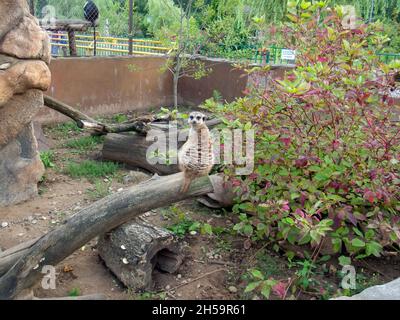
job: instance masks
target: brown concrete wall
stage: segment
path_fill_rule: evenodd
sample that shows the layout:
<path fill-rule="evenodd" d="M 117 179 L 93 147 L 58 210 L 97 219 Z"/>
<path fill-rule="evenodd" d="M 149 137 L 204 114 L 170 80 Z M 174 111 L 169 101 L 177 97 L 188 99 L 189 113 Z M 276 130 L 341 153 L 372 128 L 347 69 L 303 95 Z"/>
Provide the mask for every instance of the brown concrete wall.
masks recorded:
<path fill-rule="evenodd" d="M 159 70 L 165 65 L 165 57 L 152 57 L 134 56 L 129 57 L 63 58 L 53 59 L 50 65 L 52 76 L 52 84 L 47 94 L 68 104 L 89 115 L 115 114 L 119 112 L 134 111 L 144 111 L 154 108 L 173 105 L 173 85 L 172 76 L 169 72 L 163 73 Z M 248 85 L 257 80 L 253 78 L 249 79 L 248 75 L 244 72 L 235 68 L 232 63 L 219 59 L 203 60 L 212 71 L 210 75 L 199 80 L 184 77 L 180 79 L 178 91 L 180 103 L 186 105 L 198 105 L 213 96 L 213 91 L 217 90 L 228 103 L 241 96 Z M 65 121 L 69 119 L 48 108 L 43 108 L 36 117 L 36 121 L 43 123 Z M 273 71 L 274 77 L 282 76 L 287 68 L 277 68 Z"/>
<path fill-rule="evenodd" d="M 161 57 L 151 57 L 135 56 L 133 57 L 107 57 L 85 58 L 61 58 L 52 60 L 50 67 L 52 75 L 52 83 L 48 94 L 90 115 L 109 114 L 127 111 L 136 111 L 147 110 L 153 107 L 168 106 L 173 104 L 173 97 L 172 78 L 170 72 L 162 73 L 160 69 L 166 61 Z M 45 123 L 67 120 L 63 116 L 45 107 L 39 113 L 36 120 Z"/>
<path fill-rule="evenodd" d="M 190 105 L 198 105 L 213 96 L 213 91 L 216 90 L 221 94 L 223 98 L 230 102 L 236 98 L 242 96 L 247 85 L 248 77 L 242 70 L 235 69 L 233 65 L 225 60 L 217 59 L 204 60 L 206 68 L 211 68 L 212 72 L 207 76 L 197 80 L 193 78 L 185 77 L 181 78 L 179 82 L 178 89 L 180 100 L 182 103 Z"/>
<path fill-rule="evenodd" d="M 178 90 L 180 97 L 180 101 L 189 105 L 198 105 L 213 96 L 213 91 L 217 90 L 227 102 L 234 101 L 236 98 L 244 96 L 244 92 L 247 86 L 256 81 L 262 81 L 267 85 L 265 78 L 261 79 L 255 79 L 258 77 L 254 77 L 249 78 L 248 74 L 243 71 L 238 69 L 231 63 L 221 59 L 209 59 L 205 60 L 201 60 L 205 62 L 207 68 L 211 68 L 212 72 L 207 76 L 198 80 L 186 77 L 180 79 Z M 282 78 L 284 74 L 291 67 L 285 66 L 277 66 L 272 68 L 271 76 L 274 78 Z"/>

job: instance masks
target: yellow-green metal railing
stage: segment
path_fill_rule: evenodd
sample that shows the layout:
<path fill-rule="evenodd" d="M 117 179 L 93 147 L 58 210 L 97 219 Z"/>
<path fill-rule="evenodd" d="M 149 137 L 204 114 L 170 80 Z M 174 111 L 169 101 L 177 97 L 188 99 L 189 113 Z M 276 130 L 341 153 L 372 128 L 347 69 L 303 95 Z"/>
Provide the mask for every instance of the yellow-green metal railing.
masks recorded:
<path fill-rule="evenodd" d="M 96 36 L 96 45 L 97 55 L 101 56 L 118 55 L 129 55 L 129 38 L 110 37 Z M 152 56 L 153 55 L 168 54 L 171 50 L 171 48 L 163 46 L 160 41 L 148 39 L 132 39 L 133 49 L 133 54 Z M 49 33 L 52 47 L 52 55 L 57 56 L 67 55 L 69 44 L 68 33 Z M 93 55 L 94 43 L 93 35 L 75 35 L 75 42 L 78 56 L 89 56 Z"/>

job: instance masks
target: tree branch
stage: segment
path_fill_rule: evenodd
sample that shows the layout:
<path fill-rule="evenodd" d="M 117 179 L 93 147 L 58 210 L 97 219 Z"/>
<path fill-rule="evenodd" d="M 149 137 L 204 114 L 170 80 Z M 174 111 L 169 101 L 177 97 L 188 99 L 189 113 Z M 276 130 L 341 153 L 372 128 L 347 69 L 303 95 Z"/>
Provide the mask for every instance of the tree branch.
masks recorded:
<path fill-rule="evenodd" d="M 89 131 L 94 132 L 98 134 L 117 133 L 123 132 L 134 131 L 141 134 L 146 134 L 150 129 L 148 123 L 155 120 L 153 117 L 146 119 L 140 119 L 119 124 L 110 125 L 99 122 L 79 111 L 68 105 L 49 96 L 45 95 L 44 98 L 44 104 L 48 107 L 58 112 L 59 112 L 75 121 L 79 128 L 85 129 Z"/>

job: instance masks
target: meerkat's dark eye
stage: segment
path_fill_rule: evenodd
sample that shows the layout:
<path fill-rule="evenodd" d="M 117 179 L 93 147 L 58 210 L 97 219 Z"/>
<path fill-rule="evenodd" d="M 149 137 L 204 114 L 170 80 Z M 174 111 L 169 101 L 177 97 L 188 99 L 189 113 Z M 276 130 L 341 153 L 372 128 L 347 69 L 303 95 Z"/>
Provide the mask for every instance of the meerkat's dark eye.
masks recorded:
<path fill-rule="evenodd" d="M 197 120 L 200 121 L 201 119 L 201 117 L 199 116 L 197 116 Z"/>
<path fill-rule="evenodd" d="M 191 115 L 190 118 L 190 120 L 193 120 L 194 118 L 195 117 Z"/>
<path fill-rule="evenodd" d="M 204 121 L 206 121 L 206 117 L 204 115 L 203 120 Z"/>

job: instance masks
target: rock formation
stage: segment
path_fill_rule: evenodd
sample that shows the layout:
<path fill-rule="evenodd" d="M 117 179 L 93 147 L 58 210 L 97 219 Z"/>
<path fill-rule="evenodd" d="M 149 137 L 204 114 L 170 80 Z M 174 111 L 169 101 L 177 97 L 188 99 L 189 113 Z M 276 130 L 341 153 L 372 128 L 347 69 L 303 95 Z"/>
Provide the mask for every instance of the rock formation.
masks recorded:
<path fill-rule="evenodd" d="M 0 71 L 0 207 L 10 205 L 26 200 L 37 194 L 37 184 L 43 173 L 44 169 L 37 150 L 37 143 L 33 133 L 32 119 L 43 105 L 43 92 L 49 87 L 51 78 L 48 66 L 50 59 L 50 45 L 47 33 L 40 28 L 38 22 L 29 12 L 29 8 L 26 0 L 1 0 L 0 5 Z"/>

